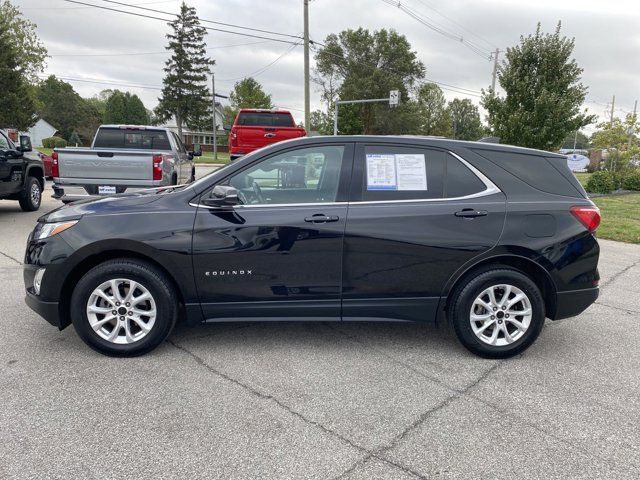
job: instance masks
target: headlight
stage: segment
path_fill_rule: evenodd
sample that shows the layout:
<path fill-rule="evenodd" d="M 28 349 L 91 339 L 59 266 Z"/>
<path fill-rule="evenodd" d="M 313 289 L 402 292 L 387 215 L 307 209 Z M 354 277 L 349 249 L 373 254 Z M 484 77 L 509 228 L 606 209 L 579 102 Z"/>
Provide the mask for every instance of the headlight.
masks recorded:
<path fill-rule="evenodd" d="M 38 225 L 35 229 L 33 239 L 36 240 L 41 240 L 58 234 L 64 231 L 73 226 L 79 221 L 75 220 L 70 221 L 51 223 L 43 223 Z"/>

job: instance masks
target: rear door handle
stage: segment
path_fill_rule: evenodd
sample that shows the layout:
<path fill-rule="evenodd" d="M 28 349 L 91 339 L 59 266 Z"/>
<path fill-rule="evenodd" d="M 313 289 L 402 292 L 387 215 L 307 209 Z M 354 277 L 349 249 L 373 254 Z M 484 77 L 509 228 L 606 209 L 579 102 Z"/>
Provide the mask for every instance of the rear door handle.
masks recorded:
<path fill-rule="evenodd" d="M 488 215 L 488 212 L 486 210 L 464 209 L 462 210 L 457 212 L 456 211 L 454 215 L 458 217 L 467 218 L 474 218 Z"/>
<path fill-rule="evenodd" d="M 310 217 L 306 217 L 304 220 L 309 223 L 319 223 L 336 222 L 340 219 L 339 218 L 338 216 L 328 216 L 321 214 L 316 214 Z"/>

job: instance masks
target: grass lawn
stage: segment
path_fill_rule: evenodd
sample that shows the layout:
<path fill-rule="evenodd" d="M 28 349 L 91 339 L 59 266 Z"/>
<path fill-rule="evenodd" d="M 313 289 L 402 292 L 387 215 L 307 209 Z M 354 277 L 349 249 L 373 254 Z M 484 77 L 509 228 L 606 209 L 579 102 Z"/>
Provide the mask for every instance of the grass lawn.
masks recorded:
<path fill-rule="evenodd" d="M 583 187 L 585 187 L 588 180 L 591 175 L 591 173 L 585 172 L 574 172 L 574 174 Z"/>
<path fill-rule="evenodd" d="M 195 157 L 194 160 L 197 163 L 208 163 L 227 164 L 230 162 L 229 153 L 223 152 L 218 152 L 218 159 L 214 160 L 212 152 L 203 152 L 202 157 Z"/>
<path fill-rule="evenodd" d="M 597 231 L 597 236 L 601 238 L 631 243 L 640 243 L 640 193 L 611 196 L 603 196 L 592 199 L 600 209 L 602 218 L 600 226 Z"/>

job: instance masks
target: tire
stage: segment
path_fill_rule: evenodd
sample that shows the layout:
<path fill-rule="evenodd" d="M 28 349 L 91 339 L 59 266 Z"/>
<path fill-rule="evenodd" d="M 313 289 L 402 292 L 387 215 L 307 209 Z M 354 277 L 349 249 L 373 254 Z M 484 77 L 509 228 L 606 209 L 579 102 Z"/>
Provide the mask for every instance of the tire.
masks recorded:
<path fill-rule="evenodd" d="M 117 357 L 130 357 L 144 354 L 154 349 L 167 338 L 176 323 L 178 308 L 177 296 L 171 282 L 164 273 L 149 263 L 135 259 L 115 259 L 96 266 L 83 276 L 76 286 L 71 297 L 71 317 L 74 328 L 83 341 L 93 349 L 105 355 Z M 131 297 L 127 296 L 133 286 L 132 281 L 137 284 Z M 114 295 L 113 281 L 120 296 Z M 102 291 L 107 297 L 97 294 L 98 289 Z M 150 300 L 142 295 L 150 295 Z M 145 314 L 138 312 L 150 312 Z"/>
<path fill-rule="evenodd" d="M 196 177 L 196 171 L 195 167 L 192 167 L 192 171 L 189 183 L 193 183 L 195 181 Z"/>
<path fill-rule="evenodd" d="M 538 337 L 543 327 L 545 319 L 545 304 L 539 288 L 529 277 L 517 270 L 506 267 L 494 267 L 476 273 L 466 282 L 457 287 L 452 296 L 448 311 L 448 317 L 460 342 L 471 352 L 481 357 L 496 359 L 512 357 L 526 350 Z"/>
<path fill-rule="evenodd" d="M 40 208 L 42 197 L 42 189 L 40 183 L 37 178 L 31 176 L 26 179 L 23 190 L 19 193 L 19 203 L 22 210 L 28 212 L 36 211 Z"/>
<path fill-rule="evenodd" d="M 178 175 L 174 174 L 173 173 L 171 181 L 171 185 L 177 185 L 178 181 L 177 176 Z"/>

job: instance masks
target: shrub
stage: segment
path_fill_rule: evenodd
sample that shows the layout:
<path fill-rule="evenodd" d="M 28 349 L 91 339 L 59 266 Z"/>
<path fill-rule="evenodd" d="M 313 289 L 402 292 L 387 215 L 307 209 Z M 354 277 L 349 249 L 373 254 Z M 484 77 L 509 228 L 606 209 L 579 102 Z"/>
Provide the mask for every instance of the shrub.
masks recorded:
<path fill-rule="evenodd" d="M 595 193 L 606 194 L 611 192 L 616 189 L 616 180 L 611 172 L 607 171 L 597 171 L 592 174 L 589 178 L 587 182 L 586 187 L 587 192 L 591 193 Z"/>
<path fill-rule="evenodd" d="M 67 141 L 60 137 L 54 136 L 52 137 L 44 138 L 42 141 L 42 146 L 45 148 L 63 148 L 67 146 Z"/>
<path fill-rule="evenodd" d="M 634 169 L 636 170 L 631 170 L 627 172 L 622 181 L 622 188 L 626 190 L 640 191 L 640 169 Z"/>

